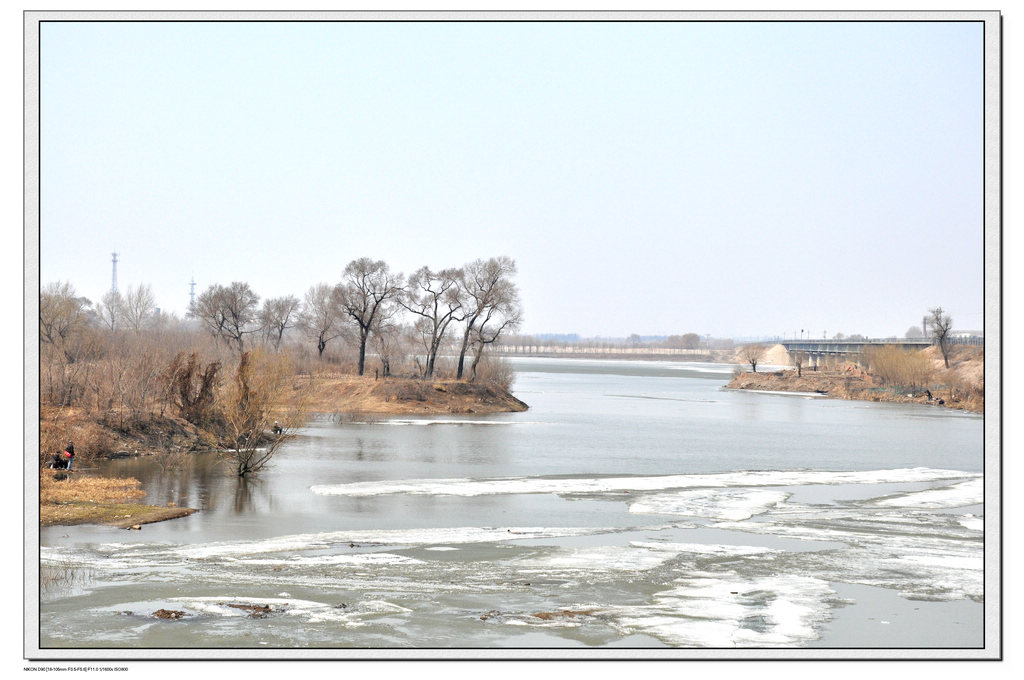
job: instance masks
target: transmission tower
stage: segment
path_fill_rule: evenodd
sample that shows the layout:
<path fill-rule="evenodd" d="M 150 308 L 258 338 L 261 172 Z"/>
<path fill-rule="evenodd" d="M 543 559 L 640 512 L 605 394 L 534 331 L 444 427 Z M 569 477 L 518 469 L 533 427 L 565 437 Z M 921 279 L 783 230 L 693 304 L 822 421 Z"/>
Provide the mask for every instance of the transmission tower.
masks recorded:
<path fill-rule="evenodd" d="M 190 301 L 189 310 L 187 315 L 189 316 L 193 315 L 191 310 L 194 308 L 194 292 L 196 284 L 194 280 L 194 275 L 193 275 L 189 284 L 190 290 Z"/>
<path fill-rule="evenodd" d="M 117 292 L 117 271 L 118 253 L 113 251 L 112 256 L 112 283 L 111 292 Z"/>

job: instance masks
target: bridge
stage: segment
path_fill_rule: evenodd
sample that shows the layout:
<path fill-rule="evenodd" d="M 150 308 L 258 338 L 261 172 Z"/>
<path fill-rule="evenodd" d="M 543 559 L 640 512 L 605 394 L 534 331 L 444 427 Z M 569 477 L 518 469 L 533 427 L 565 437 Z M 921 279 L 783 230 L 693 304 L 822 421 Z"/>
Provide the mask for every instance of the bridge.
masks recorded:
<path fill-rule="evenodd" d="M 809 364 L 815 366 L 827 359 L 848 359 L 857 360 L 867 347 L 894 346 L 906 349 L 924 349 L 936 343 L 933 338 L 891 338 L 853 339 L 809 339 L 777 340 L 778 344 L 783 345 L 789 353 L 798 352 L 805 354 Z M 951 345 L 984 345 L 984 339 L 977 337 L 953 337 L 946 340 Z"/>

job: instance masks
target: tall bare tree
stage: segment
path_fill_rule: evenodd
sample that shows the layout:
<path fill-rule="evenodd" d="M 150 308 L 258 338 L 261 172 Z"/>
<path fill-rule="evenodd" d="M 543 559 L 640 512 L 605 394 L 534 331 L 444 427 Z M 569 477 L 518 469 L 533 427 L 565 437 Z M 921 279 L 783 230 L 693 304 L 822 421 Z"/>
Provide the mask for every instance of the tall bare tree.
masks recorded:
<path fill-rule="evenodd" d="M 236 344 L 239 352 L 244 351 L 244 336 L 260 331 L 257 310 L 260 297 L 245 282 L 234 282 L 226 287 L 215 283 L 202 293 L 190 309 L 193 316 L 200 319 L 212 334 L 230 344 Z"/>
<path fill-rule="evenodd" d="M 123 308 L 124 302 L 122 297 L 119 292 L 115 290 L 110 290 L 101 298 L 101 302 L 96 307 L 97 316 L 103 326 L 112 331 L 117 329 L 123 321 Z"/>
<path fill-rule="evenodd" d="M 424 266 L 411 275 L 406 290 L 406 295 L 401 298 L 401 303 L 408 311 L 420 317 L 417 321 L 417 328 L 421 330 L 427 353 L 423 377 L 430 378 L 434 372 L 437 355 L 446 333 L 451 323 L 461 318 L 463 307 L 460 284 L 462 273 L 461 269 L 451 268 L 434 272 L 428 267 Z"/>
<path fill-rule="evenodd" d="M 263 330 L 265 338 L 272 344 L 275 350 L 279 350 L 285 332 L 295 326 L 300 308 L 299 300 L 294 296 L 284 296 L 265 300 L 260 311 L 260 325 Z"/>
<path fill-rule="evenodd" d="M 387 264 L 383 261 L 375 261 L 365 257 L 349 262 L 344 271 L 340 299 L 342 309 L 357 327 L 359 342 L 358 375 L 363 375 L 365 367 L 365 359 L 367 340 L 385 303 L 400 296 L 403 290 L 403 275 L 391 273 Z"/>
<path fill-rule="evenodd" d="M 390 377 L 393 366 L 402 361 L 407 354 L 408 340 L 410 329 L 402 326 L 395 321 L 396 307 L 390 307 L 389 313 L 381 315 L 371 335 L 372 347 L 381 364 L 380 375 L 385 378 Z"/>
<path fill-rule="evenodd" d="M 952 330 L 953 321 L 950 315 L 945 313 L 941 307 L 937 307 L 929 310 L 929 315 L 927 319 L 927 323 L 933 337 L 939 346 L 944 359 L 945 367 L 949 369 L 949 337 Z"/>
<path fill-rule="evenodd" d="M 45 383 L 47 398 L 51 402 L 68 406 L 85 394 L 96 359 L 103 351 L 98 332 L 89 326 L 90 300 L 77 295 L 73 286 L 67 282 L 50 283 L 41 289 L 39 301 L 40 367 L 41 390 Z"/>
<path fill-rule="evenodd" d="M 766 351 L 766 347 L 762 344 L 755 343 L 742 346 L 740 353 L 745 362 L 750 363 L 753 372 L 756 373 L 756 366 Z"/>
<path fill-rule="evenodd" d="M 85 325 L 90 302 L 85 298 L 77 296 L 74 287 L 68 282 L 49 283 L 40 291 L 39 312 L 40 341 L 55 345 L 62 345 L 77 330 Z"/>
<path fill-rule="evenodd" d="M 475 353 L 471 368 L 471 381 L 476 379 L 478 367 L 487 346 L 494 343 L 505 333 L 512 333 L 520 327 L 522 313 L 517 291 L 514 285 L 503 287 L 502 295 L 494 300 L 485 310 L 483 315 L 478 319 L 475 327 L 473 342 Z"/>
<path fill-rule="evenodd" d="M 303 333 L 309 338 L 315 341 L 320 359 L 330 341 L 343 334 L 343 308 L 341 302 L 341 286 L 332 286 L 326 283 L 320 283 L 311 287 L 306 293 L 298 324 Z"/>
<path fill-rule="evenodd" d="M 515 295 L 515 286 L 511 279 L 516 274 L 516 263 L 506 255 L 484 261 L 479 259 L 462 267 L 460 282 L 462 288 L 465 308 L 463 314 L 464 326 L 457 367 L 457 379 L 463 378 L 465 357 L 476 332 L 479 321 L 488 314 L 488 311 L 505 303 L 510 297 Z"/>
<path fill-rule="evenodd" d="M 140 284 L 137 286 L 128 288 L 122 299 L 122 315 L 125 327 L 138 333 L 152 317 L 156 309 L 156 302 L 151 287 L 147 284 Z"/>

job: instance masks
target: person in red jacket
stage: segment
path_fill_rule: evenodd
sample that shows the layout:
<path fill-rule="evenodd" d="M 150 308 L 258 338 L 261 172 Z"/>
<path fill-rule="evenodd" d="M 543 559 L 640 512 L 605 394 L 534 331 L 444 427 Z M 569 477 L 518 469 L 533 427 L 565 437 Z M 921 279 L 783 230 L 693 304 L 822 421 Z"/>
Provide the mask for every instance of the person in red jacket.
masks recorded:
<path fill-rule="evenodd" d="M 75 454 L 73 442 L 69 441 L 67 446 L 63 452 L 55 455 L 50 467 L 57 469 L 66 469 L 71 470 Z"/>

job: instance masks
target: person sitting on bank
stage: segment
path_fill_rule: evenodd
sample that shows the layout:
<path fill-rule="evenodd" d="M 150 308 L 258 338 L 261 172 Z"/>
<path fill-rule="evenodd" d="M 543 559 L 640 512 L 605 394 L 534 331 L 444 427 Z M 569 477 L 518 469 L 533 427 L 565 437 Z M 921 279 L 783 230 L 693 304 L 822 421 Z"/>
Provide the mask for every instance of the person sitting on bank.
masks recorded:
<path fill-rule="evenodd" d="M 283 431 L 282 427 L 280 426 L 278 421 L 275 420 L 272 429 L 273 434 L 278 435 L 282 433 Z"/>
<path fill-rule="evenodd" d="M 67 446 L 63 452 L 55 455 L 52 463 L 50 468 L 71 470 L 73 461 L 75 455 L 73 442 L 69 441 Z"/>

